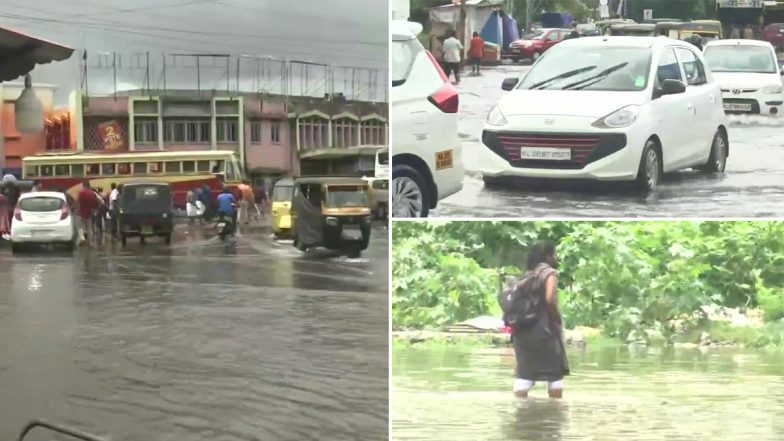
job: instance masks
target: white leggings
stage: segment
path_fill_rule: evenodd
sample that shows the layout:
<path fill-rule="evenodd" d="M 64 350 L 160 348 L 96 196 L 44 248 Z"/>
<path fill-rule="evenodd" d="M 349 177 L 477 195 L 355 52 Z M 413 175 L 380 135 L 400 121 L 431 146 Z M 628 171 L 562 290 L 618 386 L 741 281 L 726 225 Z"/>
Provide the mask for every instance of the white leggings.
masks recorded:
<path fill-rule="evenodd" d="M 528 392 L 532 389 L 536 382 L 531 380 L 523 379 L 516 379 L 514 383 L 513 390 L 515 392 Z M 564 383 L 562 378 L 561 380 L 550 382 L 548 382 L 548 390 L 562 390 Z"/>

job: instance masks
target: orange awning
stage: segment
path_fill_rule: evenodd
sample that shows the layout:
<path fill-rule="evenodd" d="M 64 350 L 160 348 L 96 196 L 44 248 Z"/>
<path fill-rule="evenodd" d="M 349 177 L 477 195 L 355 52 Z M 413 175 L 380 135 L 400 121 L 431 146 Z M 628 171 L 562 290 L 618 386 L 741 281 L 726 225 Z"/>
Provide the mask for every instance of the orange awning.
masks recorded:
<path fill-rule="evenodd" d="M 60 61 L 70 58 L 74 50 L 62 45 L 26 35 L 0 26 L 0 81 L 6 81 L 15 79 L 32 71 L 37 64 L 45 64 L 55 61 Z"/>

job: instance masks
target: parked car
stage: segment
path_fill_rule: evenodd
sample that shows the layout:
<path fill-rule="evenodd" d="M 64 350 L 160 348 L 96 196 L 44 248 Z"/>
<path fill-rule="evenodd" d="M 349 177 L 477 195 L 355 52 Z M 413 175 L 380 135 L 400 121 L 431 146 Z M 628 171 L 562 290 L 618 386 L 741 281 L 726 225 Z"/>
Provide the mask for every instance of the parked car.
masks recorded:
<path fill-rule="evenodd" d="M 656 187 L 663 173 L 692 167 L 711 172 L 723 172 L 729 150 L 726 119 L 722 106 L 719 86 L 704 65 L 702 54 L 688 43 L 660 37 L 587 37 L 568 41 L 555 47 L 521 79 L 511 78 L 505 80 L 502 87 L 509 91 L 488 114 L 482 141 L 493 154 L 484 167 L 483 176 L 487 184 L 497 184 L 511 177 L 554 179 L 583 179 L 609 181 L 633 181 L 645 192 Z"/>
<path fill-rule="evenodd" d="M 392 41 L 391 127 L 393 135 L 392 180 L 393 193 L 391 210 L 394 217 L 426 217 L 439 201 L 461 190 L 465 173 L 460 142 L 457 133 L 458 92 L 449 81 L 433 55 L 422 47 L 417 38 L 422 29 L 421 24 L 394 20 L 391 25 Z"/>
<path fill-rule="evenodd" d="M 34 244 L 45 244 L 64 245 L 68 251 L 73 251 L 77 238 L 75 222 L 65 195 L 59 192 L 30 192 L 21 194 L 15 208 L 11 226 L 11 243 L 13 252 L 19 252 L 25 245 Z"/>
<path fill-rule="evenodd" d="M 782 79 L 782 70 L 778 63 L 773 46 L 768 42 L 753 40 L 716 40 L 708 43 L 704 49 L 705 60 L 722 91 L 724 110 L 728 113 L 778 115 L 784 108 L 784 83 Z"/>
<path fill-rule="evenodd" d="M 762 37 L 761 39 L 770 43 L 777 49 L 780 51 L 784 51 L 784 23 L 773 23 L 766 26 L 763 30 Z"/>
<path fill-rule="evenodd" d="M 509 48 L 510 58 L 515 62 L 519 62 L 524 59 L 535 61 L 546 51 L 555 45 L 563 41 L 571 33 L 570 29 L 551 28 L 533 30 L 522 38 L 511 43 Z"/>

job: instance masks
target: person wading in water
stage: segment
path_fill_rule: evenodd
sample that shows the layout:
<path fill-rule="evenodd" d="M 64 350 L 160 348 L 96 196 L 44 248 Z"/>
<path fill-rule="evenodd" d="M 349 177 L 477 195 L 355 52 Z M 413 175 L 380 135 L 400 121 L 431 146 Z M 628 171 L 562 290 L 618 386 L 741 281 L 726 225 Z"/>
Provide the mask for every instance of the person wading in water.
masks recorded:
<path fill-rule="evenodd" d="M 549 396 L 553 398 L 562 398 L 563 390 L 563 378 L 570 373 L 562 338 L 563 321 L 558 306 L 557 283 L 557 273 L 558 263 L 554 244 L 549 243 L 537 243 L 530 250 L 527 263 L 527 272 L 520 278 L 511 283 L 502 293 L 511 303 L 504 305 L 504 319 L 512 328 L 512 336 L 516 359 L 516 378 L 513 388 L 516 397 L 525 398 L 537 381 L 547 381 Z"/>

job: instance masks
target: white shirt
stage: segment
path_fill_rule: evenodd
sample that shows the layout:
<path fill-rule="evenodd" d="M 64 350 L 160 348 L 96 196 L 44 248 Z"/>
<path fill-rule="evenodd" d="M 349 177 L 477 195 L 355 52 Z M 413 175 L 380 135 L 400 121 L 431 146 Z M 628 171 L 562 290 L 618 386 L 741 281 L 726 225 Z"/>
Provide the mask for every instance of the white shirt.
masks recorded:
<path fill-rule="evenodd" d="M 454 37 L 449 37 L 443 44 L 442 50 L 444 55 L 444 59 L 446 62 L 455 63 L 460 62 L 461 58 L 461 51 L 463 50 L 463 46 L 459 40 Z"/>
<path fill-rule="evenodd" d="M 116 201 L 118 197 L 118 191 L 115 187 L 110 193 L 109 199 L 110 203 Z"/>

